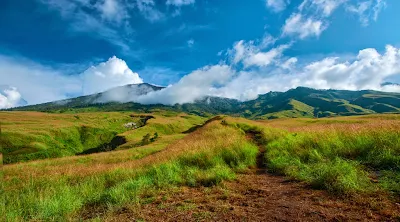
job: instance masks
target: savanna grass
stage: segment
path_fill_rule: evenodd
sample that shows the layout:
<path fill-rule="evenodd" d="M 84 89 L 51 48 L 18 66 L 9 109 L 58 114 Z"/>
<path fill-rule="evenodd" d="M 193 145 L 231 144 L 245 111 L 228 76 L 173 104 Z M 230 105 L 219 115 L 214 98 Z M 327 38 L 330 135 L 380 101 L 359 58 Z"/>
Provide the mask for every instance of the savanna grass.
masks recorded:
<path fill-rule="evenodd" d="M 232 119 L 231 122 L 236 122 L 236 126 L 247 132 L 254 131 L 259 138 L 255 138 L 266 147 L 265 160 L 270 171 L 286 175 L 298 180 L 304 181 L 317 188 L 326 189 L 332 193 L 349 194 L 360 192 L 370 192 L 379 188 L 392 192 L 396 195 L 400 195 L 400 122 L 397 115 L 377 115 L 369 117 L 346 117 L 310 120 L 312 119 L 262 121 L 257 123 L 244 120 Z M 377 178 L 377 185 L 371 182 L 373 178 Z M 280 128 L 280 132 L 275 131 Z"/>
<path fill-rule="evenodd" d="M 33 177 L 21 179 L 15 176 L 7 176 L 4 184 L 5 190 L 4 198 L 5 206 L 1 213 L 7 221 L 45 220 L 56 221 L 69 220 L 79 218 L 85 210 L 97 207 L 108 210 L 132 204 L 139 204 L 145 201 L 144 194 L 153 191 L 181 185 L 194 186 L 211 186 L 219 183 L 224 180 L 230 180 L 235 178 L 235 173 L 255 164 L 255 158 L 259 149 L 246 140 L 244 134 L 237 130 L 215 122 L 210 124 L 168 147 L 160 152 L 139 160 L 132 160 L 131 163 L 112 170 L 89 175 L 83 174 L 66 175 L 60 174 L 43 177 Z M 86 165 L 88 169 L 97 167 L 89 161 Z M 29 172 L 29 164 L 23 168 Z M 14 168 L 19 166 L 8 166 Z"/>

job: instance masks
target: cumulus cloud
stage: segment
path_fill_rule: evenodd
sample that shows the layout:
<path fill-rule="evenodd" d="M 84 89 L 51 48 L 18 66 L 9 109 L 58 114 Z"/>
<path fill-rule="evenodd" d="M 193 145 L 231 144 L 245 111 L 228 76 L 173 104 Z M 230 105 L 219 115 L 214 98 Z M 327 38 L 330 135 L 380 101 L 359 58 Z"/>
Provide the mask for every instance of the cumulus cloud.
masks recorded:
<path fill-rule="evenodd" d="M 376 49 L 368 48 L 360 51 L 358 55 L 354 61 L 338 62 L 339 58 L 335 57 L 330 57 L 310 64 L 304 67 L 303 81 L 307 87 L 308 86 L 318 88 L 329 88 L 355 90 L 368 89 L 383 90 L 381 85 L 387 77 L 397 74 L 400 74 L 400 50 L 392 46 L 388 45 L 384 54 L 380 54 Z"/>
<path fill-rule="evenodd" d="M 258 95 L 273 91 L 283 91 L 300 86 L 305 86 L 320 89 L 334 89 L 357 90 L 368 89 L 400 92 L 400 85 L 382 85 L 389 78 L 400 75 L 400 49 L 388 45 L 383 53 L 373 48 L 362 49 L 356 56 L 350 58 L 346 55 L 347 61 L 340 57 L 329 57 L 309 63 L 303 63 L 301 58 L 291 57 L 284 57 L 283 50 L 289 45 L 283 45 L 267 50 L 257 43 L 240 41 L 233 46 L 231 53 L 231 65 L 222 62 L 216 65 L 208 66 L 196 70 L 181 78 L 178 82 L 159 91 L 153 91 L 150 86 L 138 87 L 121 87 L 111 91 L 110 95 L 103 98 L 104 102 L 117 100 L 125 102 L 130 101 L 146 104 L 164 104 L 168 105 L 194 102 L 207 96 L 217 96 L 243 100 L 256 99 Z M 0 82 L 17 87 L 1 91 L 0 106 L 4 108 L 16 106 L 22 97 L 32 104 L 63 99 L 74 96 L 101 92 L 117 86 L 143 82 L 139 75 L 131 70 L 124 61 L 113 56 L 107 61 L 91 67 L 79 75 L 66 75 L 57 70 L 21 59 L 11 59 L 0 56 Z M 235 62 L 244 64 L 239 67 Z M 245 67 L 250 64 L 253 68 Z M 146 95 L 140 96 L 145 91 Z M 125 95 L 127 91 L 129 95 Z"/>
<path fill-rule="evenodd" d="M 21 101 L 22 99 L 21 95 L 15 87 L 0 87 L 0 109 L 3 109 L 15 107 L 21 105 Z"/>
<path fill-rule="evenodd" d="M 360 23 L 364 26 L 368 26 L 372 18 L 375 21 L 377 21 L 379 14 L 386 6 L 386 2 L 383 0 L 366 0 L 368 1 L 363 1 L 359 2 L 356 4 L 351 4 L 347 5 L 346 10 L 347 11 L 351 13 L 355 14 L 359 16 Z"/>
<path fill-rule="evenodd" d="M 285 22 L 285 24 L 282 29 L 282 32 L 283 36 L 297 36 L 301 39 L 303 39 L 312 36 L 319 37 L 322 32 L 326 29 L 327 25 L 321 20 L 315 19 L 311 17 L 307 18 L 305 18 L 302 14 L 298 13 L 293 13 Z"/>
<path fill-rule="evenodd" d="M 108 89 L 118 86 L 130 84 L 134 84 L 143 83 L 143 80 L 139 76 L 139 74 L 132 71 L 128 66 L 125 61 L 114 56 L 106 62 L 100 63 L 99 65 L 91 67 L 82 73 L 81 76 L 83 80 L 83 94 L 86 95 L 101 92 Z"/>
<path fill-rule="evenodd" d="M 30 104 L 36 104 L 69 98 L 103 91 L 118 86 L 129 84 L 142 83 L 140 76 L 129 68 L 124 60 L 119 59 L 114 56 L 107 61 L 91 67 L 82 73 L 77 73 L 73 75 L 66 73 L 65 67 L 57 68 L 42 65 L 23 58 L 12 58 L 0 55 L 0 83 L 16 87 L 20 95 Z M 5 93 L 4 92 L 2 100 L 7 101 L 4 99 Z"/>
<path fill-rule="evenodd" d="M 160 91 L 150 93 L 135 100 L 137 102 L 148 104 L 160 103 L 169 105 L 177 103 L 188 103 L 207 96 L 217 96 L 241 100 L 243 101 L 257 98 L 259 94 L 263 94 L 272 91 L 285 91 L 300 86 L 304 86 L 319 89 L 331 89 L 354 90 L 372 89 L 375 90 L 400 92 L 400 86 L 396 85 L 381 85 L 389 77 L 400 74 L 400 49 L 388 45 L 384 53 L 379 53 L 376 49 L 368 48 L 360 51 L 357 56 L 348 61 L 344 61 L 339 57 L 329 57 L 306 64 L 297 64 L 299 59 L 294 57 L 280 61 L 271 72 L 267 73 L 261 70 L 238 71 L 227 65 L 222 64 L 213 66 L 209 66 L 195 71 L 182 78 L 177 84 L 172 85 L 165 89 Z"/>
<path fill-rule="evenodd" d="M 305 86 L 320 89 L 364 90 L 369 89 L 384 91 L 400 92 L 400 85 L 382 85 L 387 78 L 396 75 L 400 75 L 400 49 L 389 45 L 386 49 L 384 53 L 379 53 L 376 49 L 368 48 L 360 51 L 356 57 L 349 61 L 344 61 L 339 57 L 329 57 L 307 64 L 303 64 L 298 67 L 287 70 L 275 70 L 275 73 L 268 75 L 258 72 L 241 72 L 240 75 L 232 79 L 219 89 L 217 95 L 243 100 L 254 99 L 259 94 L 263 94 L 270 91 L 283 91 L 300 86 Z M 293 63 L 297 62 L 297 58 L 291 58 L 285 62 Z"/>
<path fill-rule="evenodd" d="M 288 2 L 285 0 L 267 0 L 266 3 L 267 7 L 271 9 L 272 11 L 276 12 L 280 12 L 286 9 L 287 6 L 289 2 Z"/>
<path fill-rule="evenodd" d="M 257 43 L 253 41 L 246 42 L 242 40 L 234 44 L 233 48 L 227 52 L 230 56 L 233 64 L 237 64 L 240 62 L 243 64 L 245 68 L 252 67 L 250 66 L 265 67 L 277 61 L 276 60 L 282 56 L 283 51 L 289 48 L 290 44 L 286 44 L 282 45 L 266 50 L 270 45 L 275 43 L 276 39 L 269 35 L 265 35 L 263 39 Z"/>

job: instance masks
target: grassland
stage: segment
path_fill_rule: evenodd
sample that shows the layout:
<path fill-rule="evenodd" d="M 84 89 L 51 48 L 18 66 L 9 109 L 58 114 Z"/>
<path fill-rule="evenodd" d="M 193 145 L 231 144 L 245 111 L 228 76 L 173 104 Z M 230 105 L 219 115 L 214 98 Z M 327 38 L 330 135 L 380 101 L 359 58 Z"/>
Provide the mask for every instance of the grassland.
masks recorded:
<path fill-rule="evenodd" d="M 205 119 L 197 116 L 175 113 L 173 116 L 169 113 L 164 113 L 152 115 L 156 118 L 150 120 L 146 126 L 135 130 L 128 130 L 123 125 L 129 122 L 141 122 L 139 117 L 131 117 L 129 112 L 111 112 L 103 113 L 99 112 L 91 113 L 67 114 L 51 114 L 35 112 L 0 112 L 1 126 L 2 129 L 1 142 L 2 153 L 4 154 L 4 163 L 12 163 L 40 159 L 69 156 L 81 153 L 90 149 L 94 149 L 110 142 L 117 136 L 125 139 L 127 143 L 124 147 L 128 148 L 134 144 L 136 144 L 148 133 L 153 134 L 157 132 L 160 136 L 167 135 L 178 134 L 197 124 L 201 124 Z"/>
<path fill-rule="evenodd" d="M 218 123 L 210 123 L 205 127 L 169 145 L 163 150 L 138 160 L 130 159 L 119 159 L 119 163 L 109 163 L 108 159 L 101 159 L 101 153 L 90 157 L 67 157 L 67 159 L 47 160 L 4 166 L 5 208 L 1 214 L 6 216 L 7 220 L 62 220 L 79 216 L 88 207 L 102 207 L 111 210 L 131 203 L 140 203 L 142 195 L 148 192 L 179 185 L 196 186 L 200 185 L 209 186 L 217 184 L 223 180 L 236 178 L 234 173 L 255 164 L 255 158 L 258 148 L 245 140 L 244 134 L 232 128 L 223 126 Z M 128 152 L 128 149 L 123 151 L 109 152 L 115 155 L 119 152 Z M 98 159 L 91 162 L 91 158 Z M 80 164 L 85 167 L 76 167 Z"/>
<path fill-rule="evenodd" d="M 121 129 L 118 134 L 126 138 L 128 142 L 118 147 L 115 151 L 10 164 L 3 167 L 3 185 L 4 206 L 0 212 L 8 221 L 45 220 L 60 221 L 80 218 L 102 220 L 104 215 L 117 214 L 123 209 L 134 208 L 153 202 L 159 194 L 178 187 L 213 187 L 224 181 L 235 181 L 239 174 L 246 174 L 248 167 L 254 167 L 260 160 L 266 164 L 268 171 L 309 185 L 313 188 L 327 190 L 331 195 L 349 198 L 354 195 L 368 196 L 379 193 L 394 202 L 400 201 L 400 115 L 376 115 L 314 119 L 308 118 L 264 120 L 256 121 L 240 118 L 226 117 L 212 121 L 201 127 L 195 127 L 206 120 L 194 115 L 178 114 L 172 115 L 151 114 L 156 118 L 149 120 L 145 127 L 129 131 Z M 85 124 L 95 127 L 95 123 L 104 126 L 93 118 L 93 123 L 85 117 L 86 114 L 39 114 L 48 116 L 49 121 L 42 121 L 43 127 L 47 124 L 52 124 L 51 118 L 71 118 L 61 124 L 74 127 L 81 123 L 76 123 L 74 115 L 78 115 Z M 111 118 L 123 118 L 116 122 L 113 129 L 117 129 L 123 123 L 131 120 L 127 113 L 106 113 Z M 148 145 L 136 146 L 146 134 L 155 132 L 160 135 L 158 139 Z M 36 131 L 39 127 L 31 118 L 28 122 L 24 119 L 20 124 L 29 132 Z M 15 127 L 12 123 L 17 113 L 4 126 L 3 130 Z M 311 108 L 303 106 L 298 111 L 312 112 Z M 299 107 L 303 105 L 294 101 L 292 105 Z M 34 112 L 25 115 L 40 115 Z M 97 112 L 98 117 L 106 114 Z M 109 122 L 106 117 L 103 121 Z"/>
<path fill-rule="evenodd" d="M 371 116 L 349 117 L 318 119 L 294 119 L 266 121 L 259 121 L 255 124 L 246 120 L 241 120 L 237 126 L 242 129 L 258 132 L 259 138 L 266 148 L 265 161 L 270 171 L 288 176 L 294 179 L 307 182 L 315 188 L 324 189 L 337 194 L 369 193 L 383 190 L 391 193 L 395 196 L 400 197 L 400 115 L 372 115 Z M 238 120 L 228 120 L 234 122 Z"/>

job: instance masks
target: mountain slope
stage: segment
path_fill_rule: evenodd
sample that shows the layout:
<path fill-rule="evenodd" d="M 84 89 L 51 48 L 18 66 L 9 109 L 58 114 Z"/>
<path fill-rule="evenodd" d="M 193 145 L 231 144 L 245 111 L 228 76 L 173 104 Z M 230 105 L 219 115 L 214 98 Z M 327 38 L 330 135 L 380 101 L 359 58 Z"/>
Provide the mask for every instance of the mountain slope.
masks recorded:
<path fill-rule="evenodd" d="M 304 87 L 300 87 L 284 92 L 270 92 L 260 96 L 254 100 L 243 102 L 233 99 L 214 97 L 208 97 L 198 100 L 193 103 L 179 104 L 172 106 L 168 106 L 159 104 L 151 105 L 144 105 L 137 103 L 130 102 L 136 97 L 154 91 L 163 89 L 163 87 L 154 86 L 149 84 L 139 84 L 119 87 L 97 94 L 66 100 L 30 106 L 15 108 L 11 110 L 30 110 L 50 112 L 71 112 L 94 111 L 124 111 L 129 110 L 143 112 L 152 112 L 158 109 L 173 111 L 193 113 L 199 115 L 227 114 L 237 116 L 241 116 L 254 119 L 268 119 L 286 117 L 321 117 L 343 115 L 356 115 L 376 113 L 385 113 L 389 112 L 400 113 L 400 93 L 395 93 L 381 92 L 369 90 L 356 91 L 338 90 L 318 90 Z"/>

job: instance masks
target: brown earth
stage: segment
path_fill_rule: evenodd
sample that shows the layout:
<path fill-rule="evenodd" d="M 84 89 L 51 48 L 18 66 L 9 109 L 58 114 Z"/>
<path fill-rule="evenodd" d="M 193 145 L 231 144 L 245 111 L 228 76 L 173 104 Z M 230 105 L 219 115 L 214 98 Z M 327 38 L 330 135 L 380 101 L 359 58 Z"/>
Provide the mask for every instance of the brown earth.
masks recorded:
<path fill-rule="evenodd" d="M 263 172 L 259 169 L 254 169 L 238 176 L 237 180 L 223 183 L 222 185 L 210 188 L 192 188 L 184 187 L 168 192 L 161 193 L 155 198 L 144 199 L 144 204 L 147 200 L 149 203 L 122 209 L 105 218 L 108 221 L 400 221 L 400 204 L 389 200 L 381 195 L 347 198 L 335 197 L 324 191 L 310 189 L 305 184 L 288 180 L 283 177 Z"/>
<path fill-rule="evenodd" d="M 109 215 L 102 215 L 106 221 L 400 221 L 400 203 L 390 199 L 387 195 L 381 193 L 358 196 L 335 196 L 322 190 L 316 190 L 303 183 L 287 179 L 283 176 L 279 176 L 268 173 L 263 162 L 263 150 L 260 144 L 260 152 L 257 158 L 257 167 L 238 175 L 236 180 L 223 183 L 213 187 L 181 187 L 155 193 L 149 193 L 143 196 L 140 204 L 119 209 Z M 257 143 L 256 134 L 249 132 L 247 137 Z"/>

